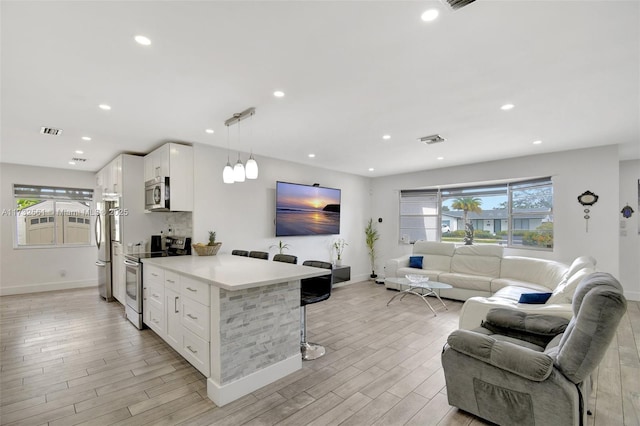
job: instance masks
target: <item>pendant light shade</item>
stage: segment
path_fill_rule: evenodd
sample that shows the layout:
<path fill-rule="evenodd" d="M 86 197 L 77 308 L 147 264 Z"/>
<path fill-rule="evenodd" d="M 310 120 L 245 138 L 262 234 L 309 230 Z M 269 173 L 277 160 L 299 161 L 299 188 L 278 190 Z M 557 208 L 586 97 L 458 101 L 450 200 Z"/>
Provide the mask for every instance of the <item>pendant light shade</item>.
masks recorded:
<path fill-rule="evenodd" d="M 257 179 L 258 175 L 258 165 L 256 161 L 253 157 L 252 153 L 247 161 L 245 169 L 246 177 L 248 179 Z"/>
<path fill-rule="evenodd" d="M 233 178 L 235 182 L 244 182 L 245 180 L 245 169 L 239 157 L 238 156 L 238 160 L 233 169 Z"/>
<path fill-rule="evenodd" d="M 234 177 L 234 170 L 231 165 L 229 160 L 223 170 L 223 182 L 226 184 L 232 184 L 235 182 Z"/>

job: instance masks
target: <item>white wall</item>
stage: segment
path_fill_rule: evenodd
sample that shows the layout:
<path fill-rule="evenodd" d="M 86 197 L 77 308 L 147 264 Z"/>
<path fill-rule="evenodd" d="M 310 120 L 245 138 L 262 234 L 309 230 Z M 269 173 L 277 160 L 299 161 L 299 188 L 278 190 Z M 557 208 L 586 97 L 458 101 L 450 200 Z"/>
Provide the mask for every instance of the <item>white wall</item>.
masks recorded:
<path fill-rule="evenodd" d="M 256 157 L 259 167 L 259 179 L 242 183 L 226 184 L 222 183 L 222 171 L 227 159 L 226 150 L 199 144 L 194 145 L 195 196 L 194 215 L 194 242 L 207 242 L 208 230 L 215 230 L 219 241 L 223 243 L 220 253 L 229 253 L 234 249 L 269 251 L 271 259 L 278 250 L 269 247 L 281 240 L 291 247 L 286 253 L 298 256 L 298 262 L 311 259 L 328 261 L 332 259 L 331 244 L 337 238 L 344 238 L 348 244 L 343 255 L 343 264 L 351 266 L 352 281 L 364 279 L 370 274 L 364 237 L 364 228 L 369 217 L 370 203 L 370 179 L 366 178 L 269 158 Z M 305 184 L 318 183 L 322 186 L 341 189 L 341 234 L 337 236 L 325 236 L 275 237 L 275 185 L 277 180 Z M 247 154 L 241 157 L 246 160 Z"/>
<path fill-rule="evenodd" d="M 620 191 L 618 215 L 620 230 L 620 279 L 624 286 L 627 298 L 634 300 L 640 300 L 640 213 L 638 186 L 638 182 L 640 179 L 640 160 L 620 162 Z M 620 212 L 627 204 L 633 208 L 634 212 L 630 218 L 626 219 L 622 216 Z"/>
<path fill-rule="evenodd" d="M 95 246 L 55 248 L 27 248 L 13 249 L 15 216 L 2 214 L 0 222 L 0 295 L 64 289 L 97 285 L 97 272 L 94 265 L 96 258 Z M 27 166 L 2 163 L 0 167 L 0 208 L 11 210 L 15 208 L 13 193 L 13 183 L 67 187 L 93 188 L 95 183 L 94 173 L 90 172 Z"/>
<path fill-rule="evenodd" d="M 582 255 L 593 255 L 597 260 L 599 270 L 610 272 L 619 278 L 619 241 L 617 227 L 620 215 L 619 190 L 619 163 L 617 145 L 595 148 L 539 155 L 439 169 L 373 179 L 372 216 L 384 219 L 380 227 L 382 237 L 378 269 L 381 273 L 385 260 L 410 252 L 411 247 L 399 243 L 399 190 L 454 184 L 468 184 L 505 179 L 514 179 L 544 176 L 551 176 L 554 184 L 554 248 L 552 252 L 515 249 L 506 249 L 505 253 L 511 255 L 523 255 L 556 260 L 569 263 L 576 257 Z M 588 232 L 586 232 L 583 208 L 577 201 L 577 196 L 588 189 L 600 196 L 599 200 L 591 209 Z M 636 249 L 636 263 L 639 254 Z M 629 283 L 622 283 L 628 289 Z"/>

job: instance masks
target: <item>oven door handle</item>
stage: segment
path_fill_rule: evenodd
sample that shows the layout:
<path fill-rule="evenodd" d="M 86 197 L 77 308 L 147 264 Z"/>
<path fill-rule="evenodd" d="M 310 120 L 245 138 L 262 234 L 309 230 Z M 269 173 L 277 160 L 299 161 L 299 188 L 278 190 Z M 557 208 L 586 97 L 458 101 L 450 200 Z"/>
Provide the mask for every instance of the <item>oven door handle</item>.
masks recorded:
<path fill-rule="evenodd" d="M 128 266 L 137 267 L 141 264 L 134 262 L 133 262 L 126 260 L 124 260 L 124 264 Z"/>

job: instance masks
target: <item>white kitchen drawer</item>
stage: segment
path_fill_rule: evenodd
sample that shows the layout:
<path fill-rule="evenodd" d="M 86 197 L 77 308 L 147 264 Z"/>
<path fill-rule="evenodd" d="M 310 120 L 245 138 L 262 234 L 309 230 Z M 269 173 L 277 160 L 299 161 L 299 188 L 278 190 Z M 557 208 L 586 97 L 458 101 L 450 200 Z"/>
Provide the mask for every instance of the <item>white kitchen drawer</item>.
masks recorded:
<path fill-rule="evenodd" d="M 181 321 L 182 325 L 206 341 L 210 341 L 210 308 L 191 299 L 182 297 L 182 304 Z"/>
<path fill-rule="evenodd" d="M 186 297 L 208 306 L 210 305 L 210 299 L 209 295 L 210 289 L 210 285 L 183 275 L 180 278 L 181 290 L 181 294 Z"/>
<path fill-rule="evenodd" d="M 164 338 L 166 327 L 165 322 L 164 309 L 158 309 L 156 306 L 150 305 L 148 307 L 148 320 L 147 325 L 159 335 Z"/>
<path fill-rule="evenodd" d="M 177 292 L 180 292 L 180 275 L 177 273 L 172 271 L 166 270 L 164 272 L 164 283 L 165 287 L 169 288 Z"/>
<path fill-rule="evenodd" d="M 187 329 L 183 328 L 182 340 L 183 344 L 181 352 L 185 359 L 201 372 L 203 374 L 208 377 L 210 373 L 210 349 L 209 342 L 202 339 Z"/>
<path fill-rule="evenodd" d="M 164 310 L 164 284 L 151 282 L 145 284 L 146 288 L 147 305 L 153 306 L 157 309 Z"/>
<path fill-rule="evenodd" d="M 147 283 L 158 283 L 164 285 L 164 276 L 165 272 L 164 269 L 157 267 L 152 265 L 144 264 L 143 269 L 143 280 Z"/>

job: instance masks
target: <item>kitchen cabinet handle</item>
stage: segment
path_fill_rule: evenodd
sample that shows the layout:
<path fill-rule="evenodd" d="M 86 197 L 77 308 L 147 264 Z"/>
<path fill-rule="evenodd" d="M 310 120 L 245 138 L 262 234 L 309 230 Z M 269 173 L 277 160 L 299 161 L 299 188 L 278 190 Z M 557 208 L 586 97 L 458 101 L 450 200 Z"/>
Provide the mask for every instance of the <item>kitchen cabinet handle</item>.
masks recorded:
<path fill-rule="evenodd" d="M 193 353 L 195 354 L 199 351 L 193 349 L 191 346 L 187 346 L 187 349 Z"/>
<path fill-rule="evenodd" d="M 177 301 L 178 303 L 179 296 L 175 296 L 174 299 L 174 309 L 175 313 L 179 313 L 177 306 Z"/>
<path fill-rule="evenodd" d="M 153 322 L 157 324 L 160 322 L 156 319 L 152 319 Z"/>
<path fill-rule="evenodd" d="M 152 272 L 151 275 L 155 277 L 158 277 L 158 274 Z"/>
<path fill-rule="evenodd" d="M 199 318 L 191 315 L 192 314 L 187 314 L 188 317 L 194 320 L 196 320 Z"/>
<path fill-rule="evenodd" d="M 156 298 L 160 297 L 156 294 L 154 293 L 153 293 L 152 296 Z"/>
<path fill-rule="evenodd" d="M 190 287 L 187 287 L 187 291 L 188 290 L 192 292 L 197 292 L 197 289 L 194 289 Z"/>
<path fill-rule="evenodd" d="M 167 279 L 166 281 L 173 284 L 176 282 L 173 280 Z"/>

